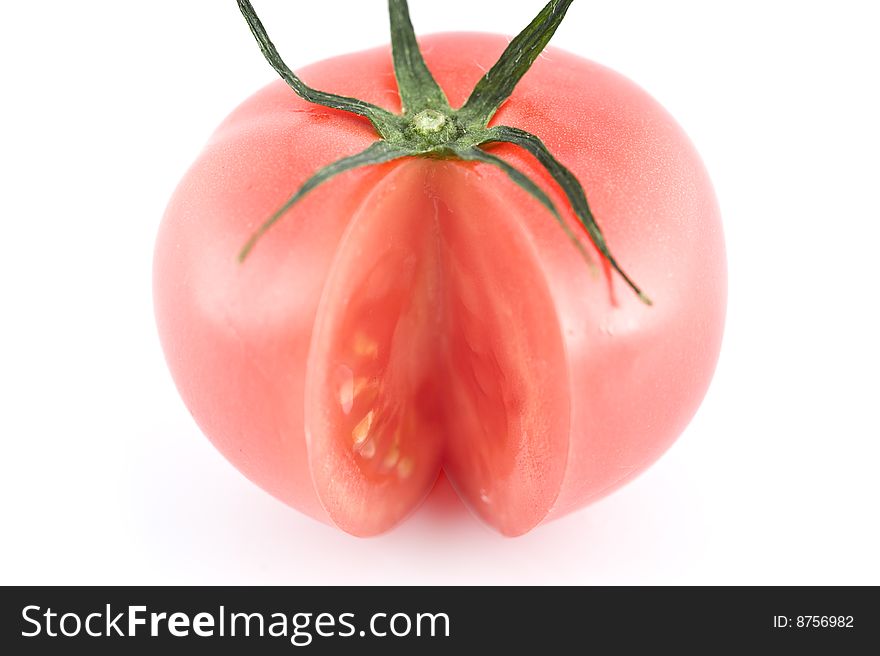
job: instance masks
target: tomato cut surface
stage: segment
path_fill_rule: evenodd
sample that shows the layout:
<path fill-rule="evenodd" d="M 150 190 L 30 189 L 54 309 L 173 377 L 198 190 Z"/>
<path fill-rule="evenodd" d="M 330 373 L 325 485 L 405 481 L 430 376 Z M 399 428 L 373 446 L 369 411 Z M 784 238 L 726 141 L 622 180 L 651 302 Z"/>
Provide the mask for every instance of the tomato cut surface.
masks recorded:
<path fill-rule="evenodd" d="M 319 310 L 309 367 L 307 415 L 310 460 L 318 494 L 335 523 L 352 533 L 367 534 L 383 531 L 409 513 L 431 488 L 442 466 L 475 511 L 505 533 L 521 533 L 538 523 L 549 511 L 564 473 L 568 409 L 566 365 L 554 308 L 533 247 L 511 215 L 480 216 L 473 211 L 474 194 L 485 193 L 471 180 L 477 173 L 453 164 L 410 162 L 396 169 L 380 182 L 353 218 L 337 252 Z"/>
<path fill-rule="evenodd" d="M 307 428 L 310 461 L 317 491 L 332 519 L 342 528 L 358 535 L 383 531 L 406 515 L 427 494 L 437 475 L 443 447 L 441 415 L 438 404 L 442 382 L 438 373 L 441 362 L 435 346 L 442 317 L 440 289 L 441 279 L 436 256 L 436 228 L 421 178 L 411 165 L 394 170 L 365 199 L 342 238 L 319 307 L 311 356 L 308 363 Z"/>

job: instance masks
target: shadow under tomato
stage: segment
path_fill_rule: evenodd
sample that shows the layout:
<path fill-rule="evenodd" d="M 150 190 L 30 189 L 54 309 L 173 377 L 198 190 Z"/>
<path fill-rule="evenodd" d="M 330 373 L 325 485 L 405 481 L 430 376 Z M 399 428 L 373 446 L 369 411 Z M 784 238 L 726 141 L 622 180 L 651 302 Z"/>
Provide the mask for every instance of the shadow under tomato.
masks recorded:
<path fill-rule="evenodd" d="M 478 521 L 468 510 L 442 470 L 430 493 L 421 506 L 415 511 L 414 515 L 419 516 L 434 523 L 455 524 Z"/>

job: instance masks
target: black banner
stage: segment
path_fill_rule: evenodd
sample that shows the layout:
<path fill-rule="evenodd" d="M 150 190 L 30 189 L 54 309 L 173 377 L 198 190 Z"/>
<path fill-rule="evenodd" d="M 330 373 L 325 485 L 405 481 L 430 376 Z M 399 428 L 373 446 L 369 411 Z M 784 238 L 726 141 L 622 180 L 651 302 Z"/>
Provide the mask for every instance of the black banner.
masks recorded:
<path fill-rule="evenodd" d="M 786 649 L 807 646 L 835 653 L 856 653 L 850 649 L 879 643 L 877 588 L 709 588 L 515 588 L 223 587 L 209 588 L 125 587 L 29 588 L 3 588 L 0 645 L 7 654 L 59 654 L 81 649 L 90 654 L 119 654 L 142 648 L 167 654 L 189 654 L 225 648 L 248 653 L 361 653 L 378 649 L 387 654 L 448 654 L 450 649 L 468 647 L 543 653 L 587 653 L 599 646 L 626 653 L 646 644 L 664 652 L 689 647 L 711 652 L 717 647 Z"/>

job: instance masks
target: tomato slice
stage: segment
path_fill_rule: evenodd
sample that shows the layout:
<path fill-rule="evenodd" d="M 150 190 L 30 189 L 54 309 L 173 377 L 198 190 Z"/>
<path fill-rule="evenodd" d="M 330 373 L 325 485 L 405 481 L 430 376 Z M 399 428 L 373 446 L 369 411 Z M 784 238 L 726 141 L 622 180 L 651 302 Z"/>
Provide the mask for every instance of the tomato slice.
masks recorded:
<path fill-rule="evenodd" d="M 471 509 L 506 534 L 524 533 L 543 519 L 556 499 L 566 465 L 569 417 L 568 375 L 563 343 L 551 296 L 530 238 L 512 216 L 475 214 L 473 193 L 488 193 L 472 182 L 476 171 L 461 164 L 414 161 L 395 167 L 364 202 L 352 220 L 340 245 L 319 307 L 307 373 L 306 426 L 312 474 L 318 495 L 333 521 L 351 534 L 370 535 L 388 530 L 411 512 L 428 493 L 442 467 Z"/>

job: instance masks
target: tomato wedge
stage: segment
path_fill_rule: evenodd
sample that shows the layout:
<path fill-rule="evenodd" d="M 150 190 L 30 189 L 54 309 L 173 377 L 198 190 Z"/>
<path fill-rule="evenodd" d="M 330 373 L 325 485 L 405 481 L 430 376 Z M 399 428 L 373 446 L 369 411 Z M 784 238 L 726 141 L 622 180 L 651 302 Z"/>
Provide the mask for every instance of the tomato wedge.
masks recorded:
<path fill-rule="evenodd" d="M 520 533 L 538 523 L 547 513 L 559 490 L 566 458 L 569 405 L 564 348 L 551 296 L 530 237 L 509 213 L 483 216 L 474 211 L 483 193 L 457 165 L 416 161 L 400 165 L 373 190 L 351 221 L 337 251 L 319 308 L 308 367 L 307 426 L 310 459 L 317 492 L 334 522 L 350 532 L 378 531 L 406 516 L 431 488 L 442 464 L 466 501 L 482 516 L 505 532 Z"/>

